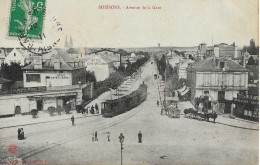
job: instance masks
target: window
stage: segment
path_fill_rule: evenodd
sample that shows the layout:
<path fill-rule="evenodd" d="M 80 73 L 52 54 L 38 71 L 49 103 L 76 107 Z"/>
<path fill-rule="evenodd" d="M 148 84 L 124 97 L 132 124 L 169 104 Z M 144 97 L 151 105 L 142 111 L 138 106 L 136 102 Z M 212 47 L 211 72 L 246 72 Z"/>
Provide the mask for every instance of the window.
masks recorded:
<path fill-rule="evenodd" d="M 222 100 L 225 99 L 225 91 L 218 91 L 218 100 Z"/>
<path fill-rule="evenodd" d="M 26 74 L 26 82 L 41 82 L 40 75 L 41 74 Z"/>
<path fill-rule="evenodd" d="M 204 91 L 204 94 L 207 95 L 209 94 L 209 91 Z"/>
<path fill-rule="evenodd" d="M 221 69 L 224 68 L 225 62 L 220 62 L 220 67 Z"/>
<path fill-rule="evenodd" d="M 14 53 L 14 57 L 16 57 L 16 53 Z"/>
<path fill-rule="evenodd" d="M 239 86 L 240 84 L 241 79 L 240 81 L 240 75 L 236 74 L 234 76 L 234 86 Z"/>
<path fill-rule="evenodd" d="M 210 86 L 210 75 L 204 74 L 203 77 L 203 85 L 206 86 Z"/>

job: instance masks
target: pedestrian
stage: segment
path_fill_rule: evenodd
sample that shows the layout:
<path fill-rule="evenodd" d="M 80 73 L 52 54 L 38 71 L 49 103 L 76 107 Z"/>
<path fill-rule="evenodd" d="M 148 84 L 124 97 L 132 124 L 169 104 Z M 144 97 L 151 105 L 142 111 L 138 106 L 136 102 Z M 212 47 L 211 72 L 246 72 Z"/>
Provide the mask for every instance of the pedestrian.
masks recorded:
<path fill-rule="evenodd" d="M 87 115 L 88 113 L 88 108 L 90 107 L 86 107 L 85 111 L 86 113 Z"/>
<path fill-rule="evenodd" d="M 99 111 L 99 108 L 97 102 L 95 105 L 96 112 L 98 115 Z"/>
<path fill-rule="evenodd" d="M 94 132 L 92 135 L 92 142 L 94 142 Z"/>
<path fill-rule="evenodd" d="M 74 121 L 75 119 L 73 114 L 71 118 L 72 124 L 73 127 L 74 125 Z"/>
<path fill-rule="evenodd" d="M 142 143 L 142 135 L 141 131 L 139 131 L 138 136 L 138 143 Z"/>
<path fill-rule="evenodd" d="M 159 101 L 157 99 L 157 108 L 159 105 Z"/>
<path fill-rule="evenodd" d="M 84 108 L 82 108 L 81 113 L 84 114 Z"/>
<path fill-rule="evenodd" d="M 21 128 L 19 128 L 18 131 L 18 140 L 21 140 Z"/>
<path fill-rule="evenodd" d="M 108 142 L 110 142 L 110 134 L 108 132 Z"/>
<path fill-rule="evenodd" d="M 95 141 L 98 141 L 97 135 L 97 131 L 95 131 Z"/>
<path fill-rule="evenodd" d="M 94 114 L 94 106 L 92 104 L 91 109 L 91 114 Z"/>
<path fill-rule="evenodd" d="M 24 134 L 23 128 L 19 128 L 18 131 L 18 140 L 22 140 L 25 139 Z"/>

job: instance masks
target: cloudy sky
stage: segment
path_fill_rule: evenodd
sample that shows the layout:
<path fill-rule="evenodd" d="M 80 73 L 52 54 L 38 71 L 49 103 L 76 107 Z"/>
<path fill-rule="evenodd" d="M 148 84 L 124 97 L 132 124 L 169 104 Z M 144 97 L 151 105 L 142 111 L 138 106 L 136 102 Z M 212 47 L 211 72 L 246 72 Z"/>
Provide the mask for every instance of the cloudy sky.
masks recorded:
<path fill-rule="evenodd" d="M 248 45 L 251 38 L 254 38 L 258 42 L 258 0 L 47 0 L 47 11 L 44 26 L 44 32 L 50 36 L 53 32 L 50 21 L 55 16 L 63 25 L 63 34 L 59 34 L 61 39 L 59 47 L 64 47 L 65 35 L 72 36 L 75 47 L 136 47 L 157 46 L 157 43 L 161 43 L 161 46 L 196 46 L 200 43 L 205 42 L 209 45 L 212 45 L 212 37 L 214 44 L 224 42 L 230 44 L 235 41 L 238 46 Z M 16 46 L 20 43 L 7 37 L 10 2 L 10 0 L 0 0 L 0 6 L 5 8 L 5 10 L 0 10 L 0 19 L 1 23 L 0 30 L 0 46 Z M 126 6 L 160 6 L 162 10 L 125 10 Z M 98 5 L 120 5 L 121 10 L 102 10 L 98 9 Z"/>

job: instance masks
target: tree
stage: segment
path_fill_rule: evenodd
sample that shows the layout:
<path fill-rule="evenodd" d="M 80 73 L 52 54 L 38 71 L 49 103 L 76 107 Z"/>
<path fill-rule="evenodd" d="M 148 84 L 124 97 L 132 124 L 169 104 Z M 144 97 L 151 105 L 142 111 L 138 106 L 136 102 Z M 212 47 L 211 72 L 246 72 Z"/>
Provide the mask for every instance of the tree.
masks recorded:
<path fill-rule="evenodd" d="M 96 83 L 96 78 L 94 72 L 86 71 L 86 82 L 92 82 Z"/>
<path fill-rule="evenodd" d="M 253 57 L 251 55 L 248 60 L 247 66 L 248 65 L 255 65 L 255 61 Z"/>
<path fill-rule="evenodd" d="M 14 82 L 17 81 L 21 81 L 23 80 L 23 76 L 22 67 L 20 64 L 16 63 L 12 63 L 9 65 L 5 63 L 2 63 L 1 66 L 1 72 L 4 78 L 8 79 Z"/>
<path fill-rule="evenodd" d="M 255 43 L 254 39 L 251 39 L 250 42 L 250 46 L 244 46 L 243 48 L 243 52 L 247 52 L 246 51 L 251 55 L 259 55 L 259 46 L 256 46 Z"/>
<path fill-rule="evenodd" d="M 117 52 L 123 56 L 128 56 L 130 54 L 128 52 L 123 49 L 119 49 Z"/>

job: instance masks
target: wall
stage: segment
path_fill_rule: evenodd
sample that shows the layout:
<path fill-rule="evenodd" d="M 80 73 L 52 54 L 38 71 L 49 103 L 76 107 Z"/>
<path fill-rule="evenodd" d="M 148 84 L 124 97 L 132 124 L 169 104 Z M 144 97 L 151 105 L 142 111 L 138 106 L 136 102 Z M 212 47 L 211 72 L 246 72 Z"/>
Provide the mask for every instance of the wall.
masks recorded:
<path fill-rule="evenodd" d="M 32 104 L 35 103 L 32 101 L 31 103 L 29 100 L 26 96 L 27 95 L 12 95 L 8 96 L 1 96 L 0 99 L 0 116 L 3 115 L 14 114 L 14 111 L 16 106 L 20 106 L 21 107 L 21 111 L 22 113 L 26 113 L 29 112 L 29 109 L 33 109 L 36 104 Z"/>
<path fill-rule="evenodd" d="M 109 77 L 109 68 L 108 64 L 91 65 L 88 65 L 86 64 L 87 67 L 86 70 L 91 71 L 93 71 L 96 77 L 97 82 L 98 81 L 102 81 Z"/>
<path fill-rule="evenodd" d="M 24 87 L 33 87 L 44 86 L 49 87 L 50 83 L 52 87 L 53 86 L 63 86 L 72 85 L 72 74 L 69 72 L 65 72 L 61 73 L 57 72 L 51 72 L 45 73 L 34 71 L 36 72 L 30 72 L 26 73 L 26 71 L 23 72 L 23 77 Z M 26 74 L 36 74 L 40 74 L 40 82 L 26 82 Z M 46 76 L 48 76 L 50 77 L 46 79 Z"/>
<path fill-rule="evenodd" d="M 196 77 L 197 75 L 196 87 L 219 87 L 223 84 L 228 86 L 226 87 L 233 88 L 244 87 L 246 90 L 248 86 L 248 72 L 223 72 L 225 73 L 219 72 L 197 72 Z"/>
<path fill-rule="evenodd" d="M 72 85 L 78 85 L 80 80 L 81 84 L 85 84 L 86 82 L 86 69 L 84 68 L 80 68 L 82 69 L 73 70 L 72 73 Z"/>

